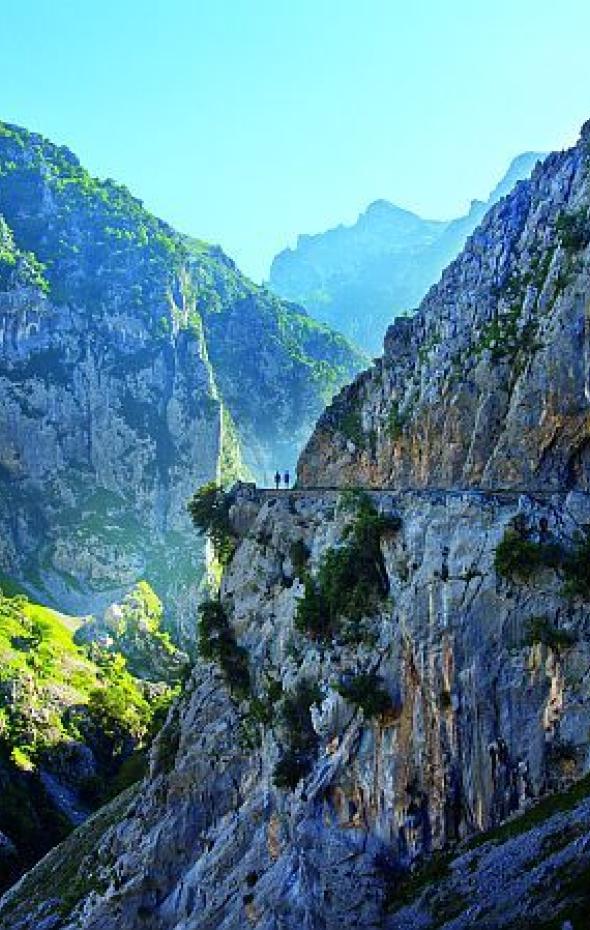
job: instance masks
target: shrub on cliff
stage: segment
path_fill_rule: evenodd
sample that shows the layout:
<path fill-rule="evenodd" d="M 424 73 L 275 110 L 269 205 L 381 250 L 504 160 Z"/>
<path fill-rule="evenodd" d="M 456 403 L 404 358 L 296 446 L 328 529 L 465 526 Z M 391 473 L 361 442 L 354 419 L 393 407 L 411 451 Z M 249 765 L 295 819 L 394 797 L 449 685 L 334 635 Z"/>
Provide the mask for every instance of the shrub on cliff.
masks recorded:
<path fill-rule="evenodd" d="M 407 417 L 400 412 L 399 402 L 395 400 L 392 403 L 387 416 L 385 426 L 385 431 L 390 440 L 394 442 L 398 440 L 402 436 Z"/>
<path fill-rule="evenodd" d="M 564 593 L 573 597 L 578 596 L 590 600 L 590 534 L 586 532 L 578 534 L 573 546 L 567 553 L 563 561 L 563 569 L 565 578 Z"/>
<path fill-rule="evenodd" d="M 357 622 L 378 609 L 379 603 L 389 593 L 389 582 L 381 548 L 381 539 L 386 533 L 397 531 L 401 525 L 398 517 L 378 513 L 369 496 L 365 492 L 349 491 L 343 493 L 340 504 L 343 509 L 353 513 L 354 517 L 343 532 L 344 544 L 337 548 L 330 548 L 325 553 L 315 579 L 308 577 L 305 582 L 304 593 L 297 606 L 295 625 L 299 631 L 320 638 L 327 638 L 335 633 L 342 618 Z"/>
<path fill-rule="evenodd" d="M 563 594 L 569 597 L 579 597 L 590 600 L 590 533 L 586 531 L 577 535 L 572 545 L 568 546 L 555 542 L 536 542 L 528 538 L 526 531 L 509 528 L 496 548 L 494 564 L 497 573 L 502 576 L 529 581 L 535 573 L 544 568 L 551 568 L 560 571 L 564 577 Z"/>
<path fill-rule="evenodd" d="M 310 771 L 310 764 L 307 755 L 293 748 L 289 748 L 284 753 L 275 766 L 273 773 L 273 783 L 277 788 L 293 790 L 299 782 Z"/>
<path fill-rule="evenodd" d="M 197 490 L 187 505 L 188 510 L 194 525 L 202 533 L 207 535 L 211 542 L 217 559 L 223 566 L 228 563 L 235 549 L 236 541 L 229 522 L 229 503 L 227 494 L 222 488 L 214 482 L 209 482 Z"/>
<path fill-rule="evenodd" d="M 530 645 L 541 643 L 558 652 L 562 649 L 566 649 L 574 645 L 577 639 L 576 635 L 572 632 L 558 628 L 553 624 L 549 618 L 540 616 L 532 618 L 528 621 L 527 628 L 527 641 Z"/>
<path fill-rule="evenodd" d="M 541 549 L 538 544 L 523 538 L 514 530 L 507 530 L 503 538 L 496 548 L 494 562 L 496 573 L 504 577 L 517 577 L 528 579 L 542 566 Z"/>
<path fill-rule="evenodd" d="M 590 222 L 587 208 L 582 208 L 571 213 L 562 212 L 557 219 L 556 228 L 558 232 L 559 241 L 568 252 L 576 252 L 586 248 L 590 243 Z"/>
<path fill-rule="evenodd" d="M 337 685 L 335 690 L 347 701 L 362 709 L 366 718 L 380 716 L 392 708 L 392 698 L 383 686 L 383 679 L 375 673 L 361 673 L 351 678 L 345 679 Z"/>
<path fill-rule="evenodd" d="M 530 540 L 522 533 L 513 528 L 508 528 L 505 533 L 503 538 L 496 548 L 494 562 L 495 569 L 498 574 L 505 577 L 517 578 L 528 581 L 534 574 L 544 567 L 558 568 L 562 561 L 562 551 L 560 546 L 554 543 L 541 543 Z"/>
<path fill-rule="evenodd" d="M 198 626 L 198 648 L 202 657 L 218 664 L 232 694 L 240 700 L 246 698 L 250 692 L 250 678 L 247 659 L 247 653 L 237 642 L 223 606 L 219 600 L 206 600 L 200 604 Z"/>
<path fill-rule="evenodd" d="M 295 618 L 295 628 L 300 632 L 315 638 L 324 638 L 329 636 L 331 632 L 329 608 L 324 598 L 318 582 L 308 576 L 304 583 L 304 595 L 297 603 Z"/>
<path fill-rule="evenodd" d="M 301 577 L 305 576 L 309 559 L 310 553 L 309 549 L 303 540 L 297 540 L 291 545 L 289 554 L 295 574 Z"/>
<path fill-rule="evenodd" d="M 313 727 L 311 712 L 312 705 L 321 701 L 322 696 L 317 684 L 301 679 L 294 691 L 284 696 L 279 713 L 279 731 L 283 733 L 287 745 L 275 767 L 273 774 L 273 782 L 276 787 L 293 789 L 302 778 L 311 770 L 318 742 L 318 737 Z"/>

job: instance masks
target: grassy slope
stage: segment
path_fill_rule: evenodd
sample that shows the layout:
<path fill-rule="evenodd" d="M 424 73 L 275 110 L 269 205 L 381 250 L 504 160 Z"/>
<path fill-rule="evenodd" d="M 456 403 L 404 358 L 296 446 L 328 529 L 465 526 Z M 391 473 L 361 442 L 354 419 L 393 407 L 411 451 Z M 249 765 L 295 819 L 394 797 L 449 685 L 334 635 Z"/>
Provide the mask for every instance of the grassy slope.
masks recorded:
<path fill-rule="evenodd" d="M 0 593 L 0 829 L 15 845 L 17 854 L 4 863 L 0 854 L 0 888 L 5 887 L 71 830 L 71 822 L 48 796 L 42 774 L 49 772 L 65 790 L 79 810 L 92 810 L 97 804 L 143 774 L 143 752 L 174 693 L 171 687 L 162 685 L 155 696 L 149 690 L 150 686 L 130 675 L 121 656 L 77 646 L 72 636 L 80 621 L 31 602 L 21 595 L 8 597 Z M 87 776 L 79 761 L 87 758 L 89 749 L 94 762 L 94 775 Z"/>

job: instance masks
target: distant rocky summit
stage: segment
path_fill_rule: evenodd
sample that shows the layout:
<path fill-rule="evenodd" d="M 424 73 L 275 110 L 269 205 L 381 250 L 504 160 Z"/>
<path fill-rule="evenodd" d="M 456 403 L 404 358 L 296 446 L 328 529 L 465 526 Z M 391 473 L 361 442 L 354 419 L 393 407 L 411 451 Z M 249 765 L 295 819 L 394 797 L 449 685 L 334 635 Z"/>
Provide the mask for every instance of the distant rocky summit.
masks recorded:
<path fill-rule="evenodd" d="M 504 177 L 486 201 L 473 201 L 468 214 L 448 222 L 425 220 L 382 199 L 371 204 L 352 226 L 339 226 L 323 233 L 299 236 L 296 247 L 284 250 L 273 259 L 269 277 L 269 286 L 275 293 L 302 304 L 313 316 L 341 332 L 371 355 L 380 353 L 383 334 L 395 317 L 416 307 L 447 265 L 459 254 L 468 237 L 480 223 L 488 210 L 511 190 L 517 182 L 528 177 L 536 163 L 545 156 L 529 151 L 514 159 Z"/>
<path fill-rule="evenodd" d="M 245 278 L 221 249 L 183 236 L 150 214 L 121 184 L 93 179 L 70 151 L 23 129 L 0 123 L 0 572 L 22 581 L 32 596 L 75 614 L 98 613 L 144 578 L 164 601 L 167 623 L 187 642 L 194 638 L 194 609 L 204 572 L 203 553 L 190 527 L 185 504 L 195 488 L 211 479 L 226 481 L 249 472 L 267 480 L 277 467 L 291 467 L 315 419 L 332 395 L 358 371 L 363 361 L 343 339 Z"/>
<path fill-rule="evenodd" d="M 589 374 L 590 236 L 590 122 L 573 149 L 552 155 L 491 212 L 411 320 L 397 321 L 387 333 L 384 356 L 339 395 L 323 414 L 299 463 L 297 490 L 279 493 L 240 483 L 228 492 L 209 487 L 194 500 L 193 517 L 227 558 L 219 592 L 202 603 L 198 623 L 199 658 L 152 751 L 149 776 L 107 805 L 21 880 L 0 902 L 0 930 L 302 930 L 587 930 L 590 910 L 590 408 Z"/>

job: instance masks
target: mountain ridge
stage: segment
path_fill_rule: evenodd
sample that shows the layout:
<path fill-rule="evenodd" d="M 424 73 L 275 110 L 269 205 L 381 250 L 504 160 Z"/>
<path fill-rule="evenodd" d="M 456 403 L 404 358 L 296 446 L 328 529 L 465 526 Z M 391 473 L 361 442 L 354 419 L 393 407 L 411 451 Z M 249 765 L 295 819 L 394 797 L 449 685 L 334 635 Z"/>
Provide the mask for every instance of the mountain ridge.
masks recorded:
<path fill-rule="evenodd" d="M 447 220 L 429 220 L 385 200 L 378 200 L 369 205 L 352 224 L 339 226 L 321 233 L 298 236 L 296 247 L 279 253 L 272 262 L 268 285 L 279 294 L 302 303 L 314 316 L 338 329 L 372 355 L 379 351 L 381 336 L 394 317 L 415 307 L 482 220 L 487 210 L 510 191 L 518 181 L 528 176 L 536 162 L 545 156 L 534 152 L 525 152 L 513 159 L 504 176 L 495 187 L 486 201 L 474 200 L 465 216 Z"/>
<path fill-rule="evenodd" d="M 141 579 L 148 579 L 166 603 L 167 621 L 187 644 L 194 635 L 194 607 L 205 579 L 203 553 L 192 534 L 185 505 L 197 485 L 213 479 L 224 481 L 253 470 L 261 476 L 292 465 L 315 417 L 336 388 L 362 366 L 362 360 L 342 338 L 244 277 L 220 248 L 181 235 L 153 215 L 121 184 L 93 179 L 69 150 L 21 128 L 0 123 L 0 450 L 0 569 L 25 583 L 33 596 L 74 613 L 99 612 Z"/>

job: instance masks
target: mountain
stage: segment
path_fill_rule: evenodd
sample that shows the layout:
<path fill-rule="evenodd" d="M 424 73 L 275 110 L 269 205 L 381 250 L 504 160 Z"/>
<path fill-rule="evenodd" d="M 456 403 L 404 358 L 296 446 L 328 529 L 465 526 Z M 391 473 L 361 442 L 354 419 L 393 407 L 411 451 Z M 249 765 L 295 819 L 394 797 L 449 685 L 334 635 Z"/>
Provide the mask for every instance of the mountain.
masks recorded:
<path fill-rule="evenodd" d="M 397 321 L 387 334 L 384 356 L 340 393 L 322 417 L 298 465 L 298 488 L 288 494 L 238 484 L 230 491 L 202 494 L 193 516 L 230 552 L 218 595 L 200 606 L 199 659 L 153 748 L 149 776 L 102 810 L 4 896 L 0 905 L 1 930 L 140 930 L 316 928 L 362 930 L 533 930 L 585 930 L 590 909 L 590 544 L 588 340 L 590 293 L 590 122 L 573 149 L 552 155 L 490 213 L 411 320 Z"/>
<path fill-rule="evenodd" d="M 586 224 L 584 147 L 569 152 L 550 156 L 529 182 L 518 185 L 512 195 L 493 207 L 459 256 L 445 271 L 412 319 L 397 319 L 385 334 L 385 353 L 327 408 L 299 461 L 299 484 L 313 488 L 345 483 L 375 487 L 473 487 L 551 492 L 588 489 L 589 417 L 585 387 L 587 339 L 584 258 L 590 236 Z"/>
<path fill-rule="evenodd" d="M 0 123 L 0 571 L 21 581 L 31 596 L 75 614 L 100 613 L 141 579 L 149 581 L 165 603 L 168 624 L 187 643 L 194 638 L 194 607 L 204 575 L 203 551 L 190 527 L 185 504 L 196 487 L 214 478 L 224 481 L 249 472 L 267 480 L 277 467 L 291 467 L 315 419 L 333 392 L 361 368 L 362 358 L 341 338 L 307 316 L 305 312 L 247 281 L 221 249 L 181 235 L 152 215 L 121 184 L 93 179 L 70 151 L 23 129 Z"/>
<path fill-rule="evenodd" d="M 375 201 L 350 228 L 342 225 L 323 233 L 299 236 L 295 249 L 286 249 L 275 257 L 270 270 L 269 287 L 276 293 L 303 304 L 313 316 L 343 333 L 370 354 L 378 354 L 383 334 L 393 318 L 415 307 L 438 279 L 442 271 L 456 256 L 489 209 L 510 191 L 517 182 L 528 177 L 537 161 L 545 156 L 529 151 L 514 159 L 504 177 L 485 202 L 473 201 L 469 213 L 449 222 L 425 220 L 384 200 Z"/>

